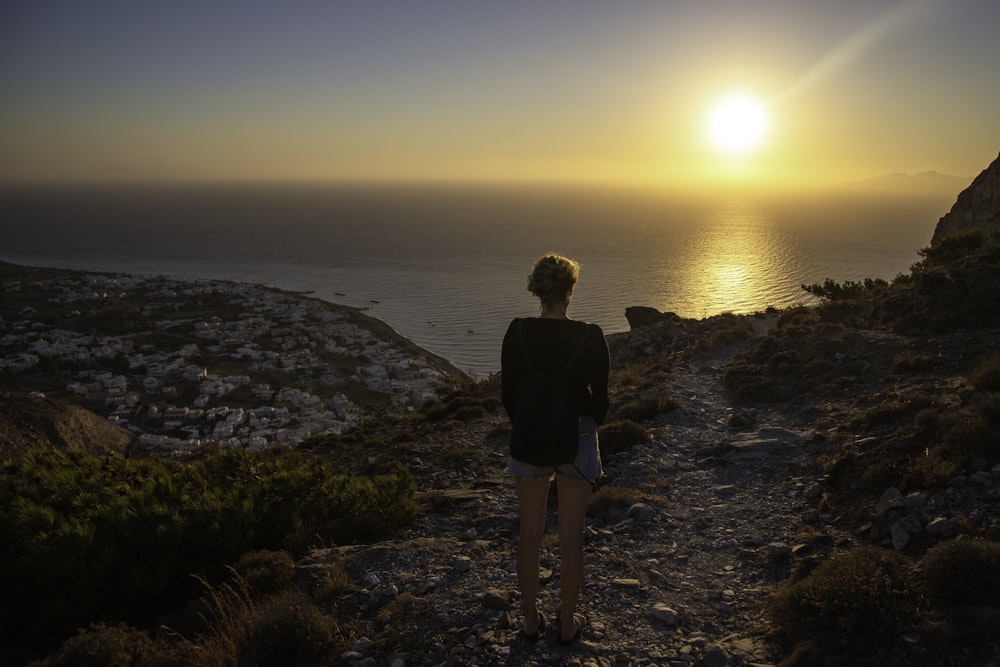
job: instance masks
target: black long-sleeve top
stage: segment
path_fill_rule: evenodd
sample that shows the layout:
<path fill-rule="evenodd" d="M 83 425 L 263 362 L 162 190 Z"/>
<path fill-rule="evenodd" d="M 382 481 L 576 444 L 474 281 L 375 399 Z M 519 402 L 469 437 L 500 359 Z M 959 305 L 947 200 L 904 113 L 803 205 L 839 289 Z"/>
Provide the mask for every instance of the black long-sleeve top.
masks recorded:
<path fill-rule="evenodd" d="M 609 409 L 608 386 L 609 364 L 609 349 L 603 332 L 598 325 L 573 320 L 540 318 L 520 318 L 525 347 L 533 368 L 539 373 L 556 373 L 563 369 L 576 349 L 582 336 L 587 336 L 584 346 L 566 376 L 571 392 L 571 399 L 581 416 L 589 416 L 599 425 L 605 420 Z M 524 361 L 517 331 L 517 318 L 509 326 L 503 340 L 501 355 L 501 376 L 502 401 L 511 421 L 516 410 L 519 378 L 530 373 Z"/>

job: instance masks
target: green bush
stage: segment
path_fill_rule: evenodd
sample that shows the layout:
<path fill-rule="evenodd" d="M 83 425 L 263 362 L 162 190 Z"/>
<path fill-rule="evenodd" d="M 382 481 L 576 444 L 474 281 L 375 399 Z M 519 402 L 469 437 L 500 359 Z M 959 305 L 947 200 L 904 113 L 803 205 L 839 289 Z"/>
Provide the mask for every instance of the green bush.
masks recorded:
<path fill-rule="evenodd" d="M 888 286 L 888 282 L 882 279 L 875 279 L 867 278 L 862 281 L 854 281 L 850 280 L 839 283 L 828 277 L 822 284 L 801 285 L 801 289 L 815 296 L 833 301 L 853 299 L 874 291 Z"/>
<path fill-rule="evenodd" d="M 893 642 L 911 628 L 917 606 L 912 567 L 903 557 L 889 550 L 872 547 L 860 547 L 836 555 L 820 565 L 804 578 L 778 592 L 771 603 L 770 611 L 778 636 L 791 646 L 810 641 L 837 650 L 853 643 L 874 642 Z"/>
<path fill-rule="evenodd" d="M 978 252 L 984 248 L 987 242 L 986 234 L 981 230 L 971 230 L 949 236 L 942 239 L 937 243 L 919 250 L 918 254 L 924 259 L 911 267 L 911 271 L 915 274 L 920 274 L 930 268 L 949 264 Z"/>
<path fill-rule="evenodd" d="M 1000 544 L 970 539 L 955 539 L 935 546 L 926 553 L 921 561 L 921 568 L 928 597 L 940 605 L 949 606 L 995 606 L 1000 598 Z"/>
<path fill-rule="evenodd" d="M 288 539 L 307 533 L 317 540 L 342 543 L 373 539 L 412 520 L 418 514 L 413 478 L 403 470 L 367 479 L 334 475 L 321 459 L 283 449 L 254 455 L 235 450 L 212 450 L 192 463 L 153 458 L 136 460 L 113 454 L 99 458 L 85 453 L 38 449 L 0 471 L 0 504 L 7 509 L 0 514 L 0 581 L 5 597 L 0 623 L 7 640 L 16 645 L 32 639 L 42 646 L 96 619 L 142 622 L 193 597 L 198 592 L 194 574 L 217 579 L 227 566 L 248 550 L 280 547 Z"/>

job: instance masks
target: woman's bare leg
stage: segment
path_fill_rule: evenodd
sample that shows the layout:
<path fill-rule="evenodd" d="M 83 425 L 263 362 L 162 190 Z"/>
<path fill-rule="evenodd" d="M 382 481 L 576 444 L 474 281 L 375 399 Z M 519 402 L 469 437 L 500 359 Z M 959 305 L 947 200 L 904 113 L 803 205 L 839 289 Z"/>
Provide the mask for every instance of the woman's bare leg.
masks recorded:
<path fill-rule="evenodd" d="M 563 475 L 557 475 L 557 482 L 559 505 L 560 583 L 561 613 L 560 637 L 568 641 L 575 633 L 577 628 L 575 614 L 583 582 L 583 526 L 592 489 L 590 481 L 574 479 Z"/>
<path fill-rule="evenodd" d="M 545 519 L 550 482 L 548 478 L 529 479 L 517 478 L 517 485 L 520 525 L 520 531 L 517 549 L 517 573 L 524 611 L 524 622 L 522 628 L 525 634 L 532 635 L 536 633 L 540 623 L 538 615 L 537 598 L 539 583 L 539 564 L 541 544 L 545 528 Z"/>

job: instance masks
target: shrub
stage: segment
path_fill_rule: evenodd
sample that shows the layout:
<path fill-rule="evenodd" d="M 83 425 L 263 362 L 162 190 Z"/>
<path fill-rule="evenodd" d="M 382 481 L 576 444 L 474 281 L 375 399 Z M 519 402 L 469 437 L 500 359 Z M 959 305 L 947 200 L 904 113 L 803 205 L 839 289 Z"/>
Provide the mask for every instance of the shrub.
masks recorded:
<path fill-rule="evenodd" d="M 709 353 L 717 350 L 727 345 L 752 338 L 755 332 L 754 321 L 749 317 L 735 317 L 729 326 L 713 332 L 698 339 L 692 347 L 693 352 Z"/>
<path fill-rule="evenodd" d="M 747 365 L 739 366 L 734 365 L 729 367 L 725 372 L 723 382 L 735 401 L 739 403 L 761 403 L 782 400 L 787 398 L 789 392 L 782 387 L 775 379 L 766 376 L 760 367 Z"/>
<path fill-rule="evenodd" d="M 834 301 L 855 299 L 863 295 L 888 286 L 888 282 L 882 279 L 875 279 L 867 278 L 862 281 L 846 281 L 839 283 L 827 277 L 822 284 L 800 285 L 803 290 L 818 297 Z"/>
<path fill-rule="evenodd" d="M 870 641 L 892 643 L 911 626 L 916 608 L 912 567 L 903 557 L 891 551 L 873 547 L 861 547 L 836 555 L 820 565 L 804 578 L 778 592 L 769 608 L 779 636 L 793 646 L 810 640 L 835 648 L 842 648 L 854 642 Z"/>
<path fill-rule="evenodd" d="M 981 230 L 971 230 L 949 236 L 942 239 L 937 243 L 919 250 L 918 254 L 924 259 L 911 267 L 911 271 L 915 274 L 919 274 L 932 267 L 945 265 L 976 253 L 985 247 L 987 240 L 986 234 Z"/>
<path fill-rule="evenodd" d="M 599 489 L 590 499 L 587 515 L 605 521 L 615 521 L 621 518 L 624 511 L 643 498 L 641 490 L 629 487 L 619 487 L 607 486 Z"/>
<path fill-rule="evenodd" d="M 417 514 L 414 479 L 404 471 L 367 478 L 336 476 L 322 460 L 286 450 L 250 455 L 238 450 L 212 450 L 194 462 L 184 463 L 155 458 L 134 460 L 113 453 L 100 458 L 80 452 L 36 450 L 0 471 L 0 505 L 8 509 L 0 514 L 0 582 L 6 597 L 0 624 L 8 641 L 50 646 L 74 629 L 98 618 L 142 622 L 193 597 L 197 592 L 191 573 L 215 578 L 247 550 L 279 547 L 288 537 L 306 533 L 341 543 L 373 539 L 412 520 Z"/>
<path fill-rule="evenodd" d="M 897 422 L 914 423 L 919 415 L 926 409 L 934 405 L 935 397 L 921 391 L 917 391 L 897 396 L 879 394 L 875 397 L 878 401 L 875 405 L 861 413 L 852 417 L 848 424 L 853 428 L 872 427 Z"/>
<path fill-rule="evenodd" d="M 943 606 L 995 606 L 1000 597 L 1000 544 L 970 539 L 956 539 L 936 545 L 926 553 L 920 563 L 926 590 L 930 599 Z"/>
<path fill-rule="evenodd" d="M 295 573 L 295 562 L 287 551 L 258 550 L 246 553 L 241 556 L 234 566 L 234 571 L 245 580 L 255 595 L 269 595 L 286 590 L 292 586 Z"/>
<path fill-rule="evenodd" d="M 129 627 L 123 624 L 113 625 L 98 623 L 81 630 L 63 643 L 59 650 L 44 660 L 35 663 L 35 667 L 131 667 L 148 664 L 154 651 L 154 642 L 146 633 Z"/>
<path fill-rule="evenodd" d="M 993 353 L 980 363 L 970 378 L 971 384 L 975 389 L 982 391 L 990 391 L 995 392 L 1000 391 L 1000 353 Z"/>
<path fill-rule="evenodd" d="M 260 667 L 289 667 L 297 665 L 314 665 L 329 655 L 342 652 L 346 647 L 346 641 L 338 648 L 337 636 L 339 632 L 337 621 L 320 610 L 307 596 L 297 592 L 287 592 L 264 601 L 255 611 L 250 634 L 241 638 L 244 643 L 241 653 L 254 655 L 254 663 Z"/>
<path fill-rule="evenodd" d="M 673 411 L 681 407 L 680 401 L 675 396 L 664 396 L 651 392 L 642 397 L 626 403 L 617 409 L 616 416 L 620 419 L 639 421 L 652 419 L 661 414 Z"/>
<path fill-rule="evenodd" d="M 931 488 L 944 485 L 962 471 L 957 463 L 938 450 L 934 450 L 916 457 L 909 461 L 902 476 L 901 484 L 905 491 Z M 883 488 L 894 482 L 890 481 L 883 484 Z"/>
<path fill-rule="evenodd" d="M 932 417 L 924 413 L 920 414 L 920 425 L 934 429 L 931 433 L 938 439 L 938 444 L 930 449 L 931 453 L 950 460 L 960 467 L 965 468 L 982 466 L 1000 456 L 1000 393 L 990 393 L 980 400 L 971 405 L 964 406 L 959 409 L 942 410 Z"/>
<path fill-rule="evenodd" d="M 627 450 L 636 445 L 650 439 L 650 433 L 644 428 L 631 420 L 616 420 L 603 425 L 599 430 L 599 438 L 602 460 L 611 455 Z"/>

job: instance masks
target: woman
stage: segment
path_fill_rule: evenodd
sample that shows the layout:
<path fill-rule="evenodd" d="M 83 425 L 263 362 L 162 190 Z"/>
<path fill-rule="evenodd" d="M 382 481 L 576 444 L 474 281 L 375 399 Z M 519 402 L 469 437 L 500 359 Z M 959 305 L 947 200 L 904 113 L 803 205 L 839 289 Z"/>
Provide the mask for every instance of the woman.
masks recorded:
<path fill-rule="evenodd" d="M 540 317 L 515 319 L 508 328 L 502 347 L 502 400 L 511 421 L 516 411 L 519 378 L 529 373 L 525 355 L 538 373 L 558 373 L 576 356 L 566 375 L 572 402 L 580 418 L 580 441 L 576 461 L 572 464 L 541 468 L 510 457 L 508 470 L 516 480 L 520 521 L 520 532 L 517 550 L 517 572 L 524 608 L 523 635 L 530 640 L 536 640 L 545 627 L 546 618 L 537 608 L 540 548 L 545 529 L 546 508 L 551 480 L 557 479 L 560 558 L 560 643 L 570 644 L 578 637 L 586 621 L 576 610 L 583 581 L 583 525 L 593 485 L 602 473 L 596 430 L 608 412 L 609 351 L 603 333 L 599 326 L 569 319 L 566 312 L 579 274 L 579 265 L 573 260 L 557 255 L 547 255 L 538 260 L 529 276 L 528 290 L 541 300 Z"/>

